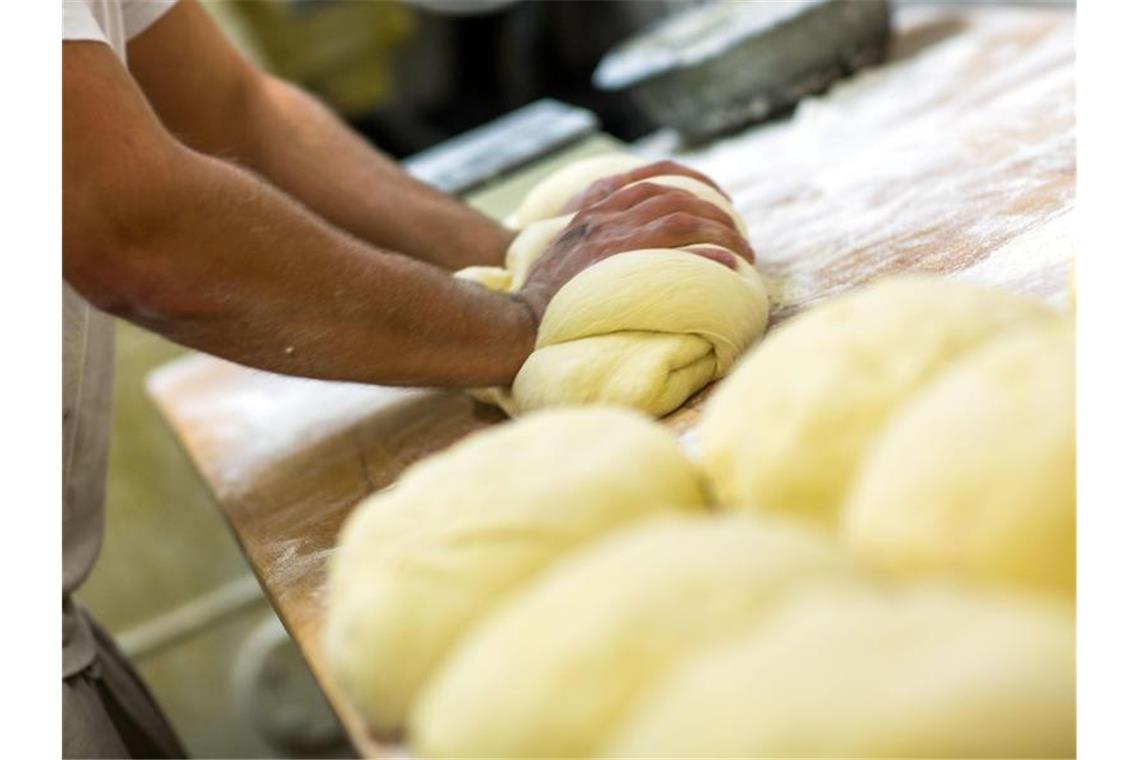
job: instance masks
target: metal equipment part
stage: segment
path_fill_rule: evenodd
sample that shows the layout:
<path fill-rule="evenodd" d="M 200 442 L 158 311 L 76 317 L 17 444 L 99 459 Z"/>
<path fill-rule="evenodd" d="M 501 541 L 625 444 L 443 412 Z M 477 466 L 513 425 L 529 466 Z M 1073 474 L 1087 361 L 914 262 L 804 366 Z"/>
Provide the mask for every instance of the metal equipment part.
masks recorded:
<path fill-rule="evenodd" d="M 461 194 L 551 153 L 598 130 L 598 119 L 592 112 L 550 99 L 542 99 L 531 104 L 405 159 L 403 166 L 411 175 L 448 193 Z"/>
<path fill-rule="evenodd" d="M 690 141 L 699 141 L 767 119 L 791 108 L 804 96 L 824 90 L 833 81 L 884 58 L 890 30 L 891 3 L 887 0 L 771 0 L 764 2 L 721 0 L 699 5 L 665 19 L 607 54 L 594 73 L 594 85 L 604 90 L 629 91 L 636 103 L 660 124 L 675 129 Z"/>

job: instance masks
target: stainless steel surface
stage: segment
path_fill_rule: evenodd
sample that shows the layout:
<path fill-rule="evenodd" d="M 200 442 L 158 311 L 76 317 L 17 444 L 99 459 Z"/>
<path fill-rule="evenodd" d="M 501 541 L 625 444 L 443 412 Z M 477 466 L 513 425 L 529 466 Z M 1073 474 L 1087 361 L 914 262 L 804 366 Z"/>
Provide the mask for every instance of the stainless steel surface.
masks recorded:
<path fill-rule="evenodd" d="M 599 119 L 591 112 L 549 98 L 538 101 L 406 159 L 403 164 L 405 169 L 415 177 L 448 193 L 457 194 L 466 192 L 551 153 L 596 131 Z"/>

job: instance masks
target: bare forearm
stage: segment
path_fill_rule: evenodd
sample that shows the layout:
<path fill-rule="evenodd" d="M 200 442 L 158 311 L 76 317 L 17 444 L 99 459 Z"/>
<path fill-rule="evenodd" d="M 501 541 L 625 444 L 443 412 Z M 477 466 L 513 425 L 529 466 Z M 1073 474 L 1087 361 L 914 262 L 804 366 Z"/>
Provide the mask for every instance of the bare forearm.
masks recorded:
<path fill-rule="evenodd" d="M 179 179 L 155 197 L 134 199 L 131 237 L 116 254 L 134 262 L 119 278 L 127 283 L 112 308 L 126 317 L 186 345 L 259 368 L 305 376 L 387 384 L 450 386 L 482 386 L 509 382 L 533 345 L 533 319 L 521 303 L 456 280 L 438 269 L 395 254 L 381 252 L 328 225 L 272 187 L 232 165 L 187 151 L 168 174 Z"/>
<path fill-rule="evenodd" d="M 188 146 L 206 154 L 244 164 L 322 218 L 367 243 L 454 270 L 472 264 L 500 263 L 510 234 L 498 224 L 453 199 L 411 179 L 394 163 L 373 149 L 312 97 L 259 71 L 237 53 L 202 8 L 196 2 L 180 2 L 167 15 L 129 43 L 131 72 L 167 130 Z M 107 63 L 104 77 L 85 76 L 106 95 L 108 76 L 117 79 L 123 73 Z M 120 97 L 137 99 L 132 82 L 120 81 Z"/>
<path fill-rule="evenodd" d="M 320 216 L 368 242 L 453 270 L 473 264 L 500 264 L 511 233 L 492 220 L 452 198 L 408 176 L 398 165 L 375 150 L 311 97 L 291 85 L 269 77 L 261 78 L 242 118 L 245 131 L 240 158 L 275 185 L 296 198 Z"/>

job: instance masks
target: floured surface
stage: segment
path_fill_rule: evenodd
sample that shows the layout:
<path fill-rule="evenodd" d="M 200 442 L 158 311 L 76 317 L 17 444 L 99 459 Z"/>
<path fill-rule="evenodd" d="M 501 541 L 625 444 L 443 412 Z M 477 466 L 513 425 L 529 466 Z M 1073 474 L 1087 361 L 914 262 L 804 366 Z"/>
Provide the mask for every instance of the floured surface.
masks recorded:
<path fill-rule="evenodd" d="M 1072 15 L 1061 11 L 993 11 L 965 16 L 916 9 L 898 14 L 904 27 L 893 47 L 892 60 L 801 104 L 791 119 L 734 137 L 684 158 L 724 186 L 748 223 L 761 271 L 778 281 L 774 318 L 778 320 L 803 306 L 880 275 L 908 269 L 949 273 L 975 266 L 1003 244 L 1073 205 L 1075 193 L 1075 137 Z M 1056 282 L 1023 283 L 1036 295 L 1052 296 Z"/>
<path fill-rule="evenodd" d="M 952 276 L 960 280 L 980 283 L 999 282 L 1019 291 L 1040 294 L 1055 307 L 1066 307 L 1067 294 L 1057 288 L 1057 282 L 1065 282 L 1070 277 L 1076 256 L 1075 209 L 1064 213 L 1014 238 L 998 249 L 968 268 L 955 272 Z"/>
<path fill-rule="evenodd" d="M 1072 12 L 1040 9 L 958 11 L 901 7 L 892 64 L 868 72 L 803 105 L 791 119 L 741 133 L 682 158 L 713 176 L 733 197 L 749 227 L 762 272 L 774 289 L 774 323 L 815 302 L 881 275 L 911 269 L 1000 285 L 1062 303 L 1068 280 L 1075 173 Z M 502 421 L 502 415 L 457 393 L 390 389 L 282 378 L 206 357 L 188 357 L 154 375 L 150 390 L 220 503 L 261 582 L 362 754 L 401 757 L 401 748 L 377 742 L 328 680 L 317 637 L 324 611 L 324 572 L 342 520 L 361 497 L 392 482 L 406 466 L 475 430 Z M 708 394 L 706 389 L 666 420 L 693 447 L 690 431 Z"/>

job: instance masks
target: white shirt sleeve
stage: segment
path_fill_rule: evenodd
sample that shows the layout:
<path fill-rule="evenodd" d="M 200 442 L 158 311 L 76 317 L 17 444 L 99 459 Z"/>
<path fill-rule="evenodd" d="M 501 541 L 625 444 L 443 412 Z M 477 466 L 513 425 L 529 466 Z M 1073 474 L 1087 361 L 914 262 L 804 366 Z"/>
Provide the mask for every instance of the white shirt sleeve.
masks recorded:
<path fill-rule="evenodd" d="M 144 31 L 158 20 L 176 4 L 177 0 L 122 0 L 122 4 L 125 34 L 128 40 Z"/>
<path fill-rule="evenodd" d="M 93 15 L 85 0 L 63 0 L 63 22 L 62 39 L 67 40 L 90 40 L 108 42 L 107 37 Z"/>
<path fill-rule="evenodd" d="M 120 56 L 125 56 L 126 42 L 152 25 L 176 4 L 177 0 L 63 0 L 63 40 L 91 40 L 104 42 L 112 46 Z"/>

